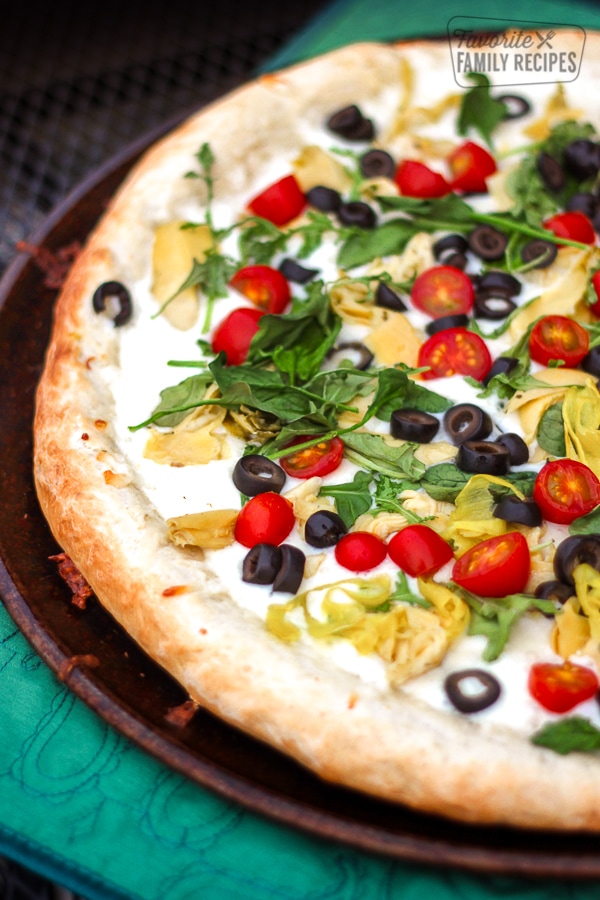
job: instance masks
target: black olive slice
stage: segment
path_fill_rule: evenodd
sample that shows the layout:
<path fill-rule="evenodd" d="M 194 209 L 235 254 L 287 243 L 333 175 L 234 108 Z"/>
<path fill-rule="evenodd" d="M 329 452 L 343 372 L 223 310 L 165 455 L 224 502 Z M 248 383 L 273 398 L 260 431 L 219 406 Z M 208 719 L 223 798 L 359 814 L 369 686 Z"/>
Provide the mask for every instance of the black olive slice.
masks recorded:
<path fill-rule="evenodd" d="M 537 170 L 542 180 L 549 191 L 556 193 L 562 190 L 565 184 L 565 174 L 563 168 L 556 159 L 546 152 L 543 152 L 538 155 L 536 163 Z"/>
<path fill-rule="evenodd" d="M 493 363 L 491 368 L 481 383 L 486 387 L 494 376 L 504 374 L 508 375 L 518 366 L 518 359 L 515 357 L 505 357 L 499 356 Z"/>
<path fill-rule="evenodd" d="M 495 442 L 480 440 L 470 440 L 460 445 L 456 459 L 456 466 L 463 471 L 475 474 L 486 474 L 500 476 L 507 474 L 510 467 L 510 456 L 507 448 Z"/>
<path fill-rule="evenodd" d="M 237 461 L 232 474 L 232 479 L 235 486 L 245 496 L 252 497 L 262 493 L 269 492 L 280 493 L 286 481 L 286 475 L 283 469 L 273 461 L 264 456 L 257 454 L 252 454 L 242 457 Z"/>
<path fill-rule="evenodd" d="M 531 527 L 536 527 L 542 524 L 542 517 L 541 512 L 536 502 L 531 499 L 522 500 L 514 496 L 507 495 L 500 500 L 493 513 L 494 517 L 507 521 Z"/>
<path fill-rule="evenodd" d="M 326 359 L 329 368 L 337 368 L 343 360 L 349 360 L 355 369 L 362 370 L 367 369 L 373 361 L 374 357 L 373 353 L 361 342 L 356 341 L 354 342 L 345 342 L 339 344 L 327 354 Z"/>
<path fill-rule="evenodd" d="M 266 543 L 259 543 L 249 550 L 242 563 L 242 580 L 248 583 L 265 585 L 273 583 L 280 569 L 282 556 L 280 548 L 274 545 Z"/>
<path fill-rule="evenodd" d="M 305 526 L 305 532 L 304 536 L 307 543 L 318 548 L 326 548 L 335 545 L 347 531 L 347 529 L 342 519 L 338 514 L 325 510 L 321 510 L 312 514 L 307 520 Z"/>
<path fill-rule="evenodd" d="M 490 673 L 481 669 L 468 669 L 452 673 L 445 678 L 444 688 L 449 700 L 457 710 L 463 713 L 474 713 L 486 709 L 497 701 L 501 693 L 501 686 L 497 679 Z"/>
<path fill-rule="evenodd" d="M 535 590 L 535 597 L 539 599 L 550 600 L 563 606 L 573 594 L 573 588 L 570 586 L 558 580 L 548 580 L 538 585 Z"/>
<path fill-rule="evenodd" d="M 521 292 L 522 286 L 520 281 L 512 275 L 506 272 L 499 270 L 488 270 L 480 275 L 476 287 L 482 290 L 493 290 L 500 291 L 510 297 L 516 296 Z"/>
<path fill-rule="evenodd" d="M 301 583 L 304 576 L 304 569 L 306 558 L 304 553 L 298 548 L 292 545 L 287 544 L 283 544 L 279 546 L 281 555 L 281 564 L 273 582 L 273 592 L 281 592 L 296 593 Z"/>
<path fill-rule="evenodd" d="M 374 135 L 374 127 L 372 121 L 364 117 L 360 109 L 354 103 L 337 111 L 330 116 L 327 120 L 327 126 L 331 131 L 347 140 L 371 140 Z"/>
<path fill-rule="evenodd" d="M 506 110 L 504 116 L 504 120 L 512 120 L 520 118 L 528 114 L 531 110 L 531 105 L 525 98 L 519 95 L 504 94 L 497 97 L 497 100 L 505 104 Z"/>
<path fill-rule="evenodd" d="M 490 289 L 477 291 L 475 295 L 473 308 L 476 317 L 492 320 L 499 320 L 505 318 L 516 309 L 516 304 L 510 297 L 497 290 Z"/>
<path fill-rule="evenodd" d="M 469 248 L 468 240 L 461 234 L 452 233 L 441 238 L 433 244 L 432 250 L 434 256 L 437 261 L 442 261 L 446 262 L 448 255 L 455 253 L 465 254 Z"/>
<path fill-rule="evenodd" d="M 600 377 L 600 344 L 590 349 L 581 362 L 581 366 L 583 370 L 596 377 Z"/>
<path fill-rule="evenodd" d="M 593 220 L 598 210 L 598 198 L 590 192 L 574 193 L 566 203 L 565 208 L 568 211 L 578 211 L 584 213 L 589 219 Z"/>
<path fill-rule="evenodd" d="M 290 258 L 283 259 L 278 268 L 287 280 L 299 284 L 306 284 L 315 278 L 319 273 L 319 269 L 310 269 L 303 266 L 295 260 Z"/>
<path fill-rule="evenodd" d="M 372 229 L 375 227 L 377 220 L 374 210 L 366 203 L 362 201 L 341 202 L 337 211 L 337 215 L 340 222 L 345 225 L 352 226 L 356 226 L 365 229 Z"/>
<path fill-rule="evenodd" d="M 573 571 L 581 563 L 587 563 L 595 569 L 600 572 L 600 534 L 592 534 L 588 535 L 574 535 L 563 540 L 558 546 L 554 558 L 554 569 L 555 575 L 558 580 L 570 585 L 574 585 Z"/>
<path fill-rule="evenodd" d="M 481 440 L 487 437 L 491 433 L 493 425 L 490 416 L 478 406 L 468 403 L 463 403 L 450 408 L 444 415 L 443 422 L 445 429 L 453 444 L 457 446 L 469 440 Z"/>
<path fill-rule="evenodd" d="M 443 256 L 443 262 L 444 264 L 464 271 L 468 264 L 467 256 L 464 253 L 456 252 Z"/>
<path fill-rule="evenodd" d="M 306 192 L 305 196 L 308 204 L 323 212 L 337 212 L 341 203 L 341 196 L 339 192 L 332 188 L 320 185 L 317 185 Z"/>
<path fill-rule="evenodd" d="M 380 281 L 375 292 L 375 305 L 396 311 L 406 311 L 407 307 L 401 298 L 387 283 Z"/>
<path fill-rule="evenodd" d="M 500 231 L 489 225 L 479 225 L 469 234 L 469 246 L 473 253 L 487 261 L 494 261 L 503 257 L 509 239 Z"/>
<path fill-rule="evenodd" d="M 130 293 L 122 283 L 115 281 L 103 282 L 95 291 L 92 300 L 93 309 L 97 314 L 107 311 L 112 319 L 115 327 L 123 325 L 131 318 L 133 310 L 132 302 Z M 111 300 L 117 305 L 117 311 L 113 315 Z"/>
<path fill-rule="evenodd" d="M 538 238 L 535 238 L 525 244 L 521 251 L 521 259 L 527 264 L 537 261 L 533 268 L 545 268 L 551 265 L 556 258 L 558 249 L 555 243 Z"/>
<path fill-rule="evenodd" d="M 390 419 L 390 431 L 393 437 L 419 443 L 429 443 L 436 435 L 440 426 L 439 420 L 434 416 L 426 412 L 412 408 L 402 408 L 392 411 Z"/>
<path fill-rule="evenodd" d="M 449 328 L 464 327 L 468 324 L 469 318 L 467 314 L 452 314 L 434 319 L 425 326 L 426 333 L 430 336 Z"/>
<path fill-rule="evenodd" d="M 525 441 L 520 435 L 510 432 L 500 434 L 496 441 L 507 448 L 509 452 L 511 466 L 515 466 L 522 465 L 529 461 L 529 449 Z"/>
<path fill-rule="evenodd" d="M 564 164 L 566 169 L 577 178 L 581 180 L 587 179 L 596 176 L 600 168 L 600 145 L 588 139 L 576 139 L 566 146 L 564 153 Z"/>
<path fill-rule="evenodd" d="M 380 149 L 373 149 L 364 154 L 359 161 L 361 173 L 366 178 L 377 178 L 381 177 L 390 178 L 394 177 L 396 166 L 395 161 L 389 153 Z"/>

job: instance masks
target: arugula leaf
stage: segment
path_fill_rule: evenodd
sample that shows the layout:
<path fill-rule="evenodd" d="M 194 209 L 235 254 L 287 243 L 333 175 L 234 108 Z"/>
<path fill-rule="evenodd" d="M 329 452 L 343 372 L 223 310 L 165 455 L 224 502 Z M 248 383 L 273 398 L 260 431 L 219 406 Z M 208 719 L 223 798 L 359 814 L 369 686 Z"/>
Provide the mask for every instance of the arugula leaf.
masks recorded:
<path fill-rule="evenodd" d="M 187 378 L 179 384 L 165 388 L 160 394 L 161 399 L 150 418 L 135 426 L 130 426 L 129 430 L 135 431 L 157 421 L 161 426 L 173 427 L 183 420 L 191 410 L 202 404 L 203 398 L 208 386 L 213 380 L 213 376 L 206 371 Z"/>
<path fill-rule="evenodd" d="M 258 265 L 267 265 L 271 262 L 274 255 L 284 249 L 289 238 L 288 234 L 269 221 L 260 217 L 251 217 L 242 222 L 239 231 L 239 246 L 241 257 L 241 264 L 246 265 L 250 263 Z"/>
<path fill-rule="evenodd" d="M 498 658 L 508 641 L 512 627 L 526 612 L 536 609 L 548 614 L 556 614 L 556 608 L 551 601 L 541 600 L 527 594 L 513 594 L 501 599 L 497 598 L 481 598 L 454 584 L 450 584 L 451 589 L 459 593 L 471 609 L 471 614 L 468 634 L 473 635 L 483 635 L 488 639 L 482 657 L 485 661 L 490 662 Z"/>
<path fill-rule="evenodd" d="M 466 485 L 473 474 L 462 471 L 453 463 L 441 463 L 430 467 L 426 470 L 421 480 L 421 485 L 433 499 L 453 503 L 460 492 Z M 531 495 L 536 476 L 536 472 L 526 471 L 510 472 L 502 478 L 518 488 L 527 496 Z M 496 502 L 506 494 L 512 493 L 509 488 L 504 488 L 499 485 L 491 485 L 490 490 Z"/>
<path fill-rule="evenodd" d="M 384 421 L 389 421 L 393 411 L 401 407 L 407 407 L 416 408 L 422 411 L 432 413 L 443 413 L 453 405 L 452 401 L 428 389 L 409 378 L 406 369 L 389 369 L 390 374 L 386 376 L 387 388 L 390 394 L 389 400 L 382 397 L 383 402 L 379 404 L 376 417 Z"/>
<path fill-rule="evenodd" d="M 403 602 L 418 606 L 427 609 L 431 608 L 433 604 L 429 601 L 419 595 L 412 592 L 409 587 L 406 574 L 401 570 L 398 571 L 396 586 L 388 598 L 387 603 L 394 602 Z"/>
<path fill-rule="evenodd" d="M 588 752 L 600 750 L 600 730 L 585 718 L 578 716 L 573 716 L 545 725 L 531 737 L 531 742 L 536 745 L 548 748 L 559 754 L 565 755 L 571 752 Z"/>
<path fill-rule="evenodd" d="M 476 85 L 463 94 L 457 122 L 457 129 L 460 135 L 467 135 L 470 129 L 477 130 L 489 146 L 493 147 L 491 138 L 492 132 L 505 117 L 507 110 L 506 104 L 500 100 L 493 98 L 490 93 L 490 82 L 486 75 L 478 72 L 471 72 L 466 75 Z"/>
<path fill-rule="evenodd" d="M 395 219 L 373 229 L 355 229 L 342 245 L 338 253 L 337 262 L 338 266 L 343 269 L 350 269 L 367 263 L 375 259 L 383 256 L 399 254 L 403 251 L 410 240 L 418 230 L 411 221 L 403 219 Z"/>
<path fill-rule="evenodd" d="M 553 456 L 561 457 L 566 456 L 566 448 L 564 432 L 564 424 L 562 408 L 562 402 L 554 404 L 545 411 L 541 417 L 538 425 L 537 434 L 537 439 L 541 448 Z"/>
<path fill-rule="evenodd" d="M 352 482 L 341 484 L 328 485 L 319 491 L 319 496 L 325 495 L 334 498 L 337 511 L 347 528 L 351 527 L 359 516 L 371 509 L 372 496 L 369 488 L 373 478 L 371 473 L 359 470 L 355 474 Z"/>
<path fill-rule="evenodd" d="M 379 473 L 376 477 L 373 507 L 375 512 L 381 512 L 398 513 L 404 516 L 410 522 L 413 524 L 424 522 L 424 518 L 411 511 L 406 509 L 399 497 L 400 492 L 409 489 L 417 489 L 418 483 L 406 479 L 402 481 L 396 480 L 385 474 Z"/>
<path fill-rule="evenodd" d="M 418 482 L 426 467 L 415 456 L 416 445 L 407 443 L 399 447 L 387 444 L 381 435 L 365 432 L 339 433 L 346 447 L 346 457 L 363 468 L 388 475 L 392 477 L 404 476 Z"/>
<path fill-rule="evenodd" d="M 306 214 L 306 222 L 292 230 L 291 234 L 301 237 L 302 243 L 297 255 L 300 260 L 306 258 L 312 254 L 323 242 L 324 235 L 328 232 L 333 231 L 337 233 L 343 233 L 343 230 L 337 228 L 331 217 L 322 212 L 308 211 Z"/>
<path fill-rule="evenodd" d="M 593 509 L 590 513 L 579 517 L 572 522 L 569 527 L 569 533 L 572 535 L 595 534 L 600 533 L 600 505 Z"/>

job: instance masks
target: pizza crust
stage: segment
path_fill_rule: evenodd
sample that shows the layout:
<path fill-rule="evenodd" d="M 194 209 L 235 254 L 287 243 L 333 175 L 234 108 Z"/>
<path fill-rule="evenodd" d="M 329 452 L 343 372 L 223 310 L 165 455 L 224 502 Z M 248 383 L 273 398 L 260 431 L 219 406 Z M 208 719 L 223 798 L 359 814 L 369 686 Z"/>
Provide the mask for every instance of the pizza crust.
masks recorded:
<path fill-rule="evenodd" d="M 182 179 L 202 141 L 209 141 L 216 159 L 216 197 L 225 201 L 248 192 L 266 163 L 297 149 L 300 123 L 318 126 L 332 109 L 373 96 L 399 76 L 406 53 L 433 77 L 449 77 L 449 52 L 446 43 L 423 42 L 390 46 L 358 44 L 279 74 L 265 76 L 198 114 L 148 152 L 123 185 L 72 270 L 59 299 L 45 370 L 38 389 L 35 423 L 35 478 L 40 503 L 56 538 L 91 585 L 101 602 L 138 644 L 184 686 L 194 700 L 235 726 L 287 753 L 325 779 L 416 808 L 469 822 L 500 823 L 532 828 L 600 830 L 600 758 L 578 754 L 563 757 L 533 745 L 507 729 L 481 727 L 475 719 L 437 711 L 399 689 L 383 694 L 300 643 L 291 647 L 267 633 L 261 620 L 239 607 L 196 551 L 176 549 L 167 539 L 166 524 L 141 489 L 138 476 L 119 449 L 111 422 L 115 407 L 103 371 L 120 359 L 119 330 L 92 312 L 91 297 L 96 287 L 107 279 L 133 283 L 149 271 L 153 229 L 167 218 L 185 218 L 190 190 L 202 192 L 202 182 Z M 600 56 L 581 76 L 584 84 L 600 73 Z M 600 39 L 589 34 L 585 59 L 594 59 Z M 107 482 L 106 472 L 123 473 L 118 487 Z"/>

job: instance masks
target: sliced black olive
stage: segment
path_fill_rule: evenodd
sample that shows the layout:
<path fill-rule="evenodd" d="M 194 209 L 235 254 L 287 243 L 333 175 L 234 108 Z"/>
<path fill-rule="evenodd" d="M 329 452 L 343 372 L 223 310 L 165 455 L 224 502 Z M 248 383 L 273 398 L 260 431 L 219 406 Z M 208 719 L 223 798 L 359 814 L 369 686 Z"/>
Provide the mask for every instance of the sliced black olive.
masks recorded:
<path fill-rule="evenodd" d="M 337 212 L 341 203 L 341 196 L 339 192 L 334 189 L 325 186 L 317 185 L 306 192 L 305 196 L 308 204 L 323 212 Z"/>
<path fill-rule="evenodd" d="M 335 545 L 347 531 L 347 529 L 341 517 L 336 513 L 325 510 L 321 510 L 312 514 L 307 520 L 305 526 L 305 540 L 312 546 L 319 548 L 326 548 Z"/>
<path fill-rule="evenodd" d="M 434 319 L 425 326 L 426 333 L 430 336 L 449 328 L 464 327 L 468 324 L 469 318 L 467 314 L 453 314 Z"/>
<path fill-rule="evenodd" d="M 490 673 L 481 669 L 468 669 L 452 673 L 445 678 L 444 688 L 449 699 L 456 709 L 463 713 L 474 713 L 487 708 L 497 701 L 501 693 L 501 686 L 497 679 Z M 463 684 L 470 681 L 470 684 Z M 473 682 L 477 682 L 476 687 Z"/>
<path fill-rule="evenodd" d="M 444 415 L 443 422 L 445 429 L 453 444 L 457 446 L 469 440 L 483 440 L 491 433 L 493 425 L 490 416 L 478 406 L 468 403 L 463 403 L 450 408 Z"/>
<path fill-rule="evenodd" d="M 377 220 L 374 210 L 366 203 L 362 201 L 350 201 L 341 203 L 337 211 L 337 215 L 340 222 L 345 225 L 352 226 L 356 226 L 365 229 L 372 229 L 375 227 Z"/>
<path fill-rule="evenodd" d="M 506 272 L 499 270 L 490 270 L 480 274 L 476 287 L 481 290 L 493 290 L 501 292 L 511 297 L 516 296 L 521 292 L 522 286 L 520 281 L 512 275 Z"/>
<path fill-rule="evenodd" d="M 375 305 L 396 311 L 405 311 L 407 307 L 401 298 L 386 282 L 380 281 L 375 292 Z"/>
<path fill-rule="evenodd" d="M 565 149 L 564 154 L 564 164 L 566 169 L 577 178 L 581 180 L 587 179 L 596 176 L 600 168 L 600 145 L 588 139 L 576 139 L 569 144 Z"/>
<path fill-rule="evenodd" d="M 374 127 L 372 121 L 364 117 L 361 111 L 356 105 L 352 104 L 337 111 L 330 116 L 327 121 L 327 126 L 331 131 L 348 140 L 371 140 L 374 135 Z"/>
<path fill-rule="evenodd" d="M 564 188 L 565 182 L 565 174 L 563 168 L 556 159 L 546 152 L 543 152 L 538 155 L 536 163 L 537 170 L 545 185 L 550 191 L 555 193 L 560 191 Z"/>
<path fill-rule="evenodd" d="M 251 454 L 242 457 L 237 461 L 232 474 L 232 479 L 235 486 L 245 496 L 252 497 L 262 493 L 269 492 L 280 493 L 286 481 L 286 475 L 283 469 L 273 461 L 264 456 L 257 454 Z"/>
<path fill-rule="evenodd" d="M 133 310 L 132 302 L 130 293 L 124 285 L 117 281 L 108 281 L 100 285 L 93 294 L 92 303 L 94 311 L 99 314 L 104 311 L 109 312 L 115 327 L 123 325 L 131 318 Z M 110 305 L 107 309 L 107 302 L 114 301 L 118 307 L 116 313 L 113 315 Z"/>
<path fill-rule="evenodd" d="M 396 165 L 394 160 L 390 154 L 383 150 L 379 149 L 373 149 L 364 154 L 360 159 L 360 167 L 362 175 L 366 178 L 376 178 L 380 177 L 391 178 L 394 176 Z"/>
<path fill-rule="evenodd" d="M 390 418 L 390 431 L 393 437 L 419 443 L 429 443 L 438 432 L 440 424 L 436 417 L 426 412 L 411 408 L 401 408 L 393 411 Z"/>
<path fill-rule="evenodd" d="M 506 235 L 489 225 L 479 225 L 469 234 L 469 247 L 477 256 L 487 261 L 494 261 L 500 259 L 504 255 L 508 241 Z"/>
<path fill-rule="evenodd" d="M 550 600 L 563 606 L 573 594 L 573 588 L 570 586 L 558 580 L 548 580 L 538 585 L 535 590 L 535 597 L 539 599 Z"/>
<path fill-rule="evenodd" d="M 249 550 L 242 563 L 242 580 L 247 583 L 267 585 L 273 583 L 280 569 L 282 556 L 280 548 L 268 543 L 259 543 Z"/>
<path fill-rule="evenodd" d="M 527 264 L 537 261 L 533 268 L 545 268 L 553 263 L 557 255 L 558 249 L 555 243 L 538 238 L 535 238 L 525 244 L 521 251 L 521 259 Z"/>
<path fill-rule="evenodd" d="M 515 466 L 522 465 L 529 460 L 529 449 L 526 443 L 520 435 L 516 433 L 509 432 L 499 435 L 496 441 L 506 447 L 509 452 L 511 466 Z"/>
<path fill-rule="evenodd" d="M 521 500 L 515 496 L 507 495 L 500 500 L 493 513 L 494 517 L 507 521 L 531 527 L 536 527 L 542 524 L 542 517 L 541 512 L 536 502 L 531 499 L 527 499 Z"/>
<path fill-rule="evenodd" d="M 570 585 L 574 585 L 573 572 L 580 563 L 586 563 L 600 572 L 600 534 L 591 534 L 589 535 L 577 535 L 566 538 L 558 546 L 554 558 L 554 569 L 555 575 L 558 580 Z"/>
<path fill-rule="evenodd" d="M 449 254 L 456 253 L 465 254 L 469 248 L 468 240 L 461 234 L 452 233 L 441 238 L 435 242 L 432 248 L 433 254 L 436 260 L 445 262 Z"/>
<path fill-rule="evenodd" d="M 338 344 L 334 349 L 327 354 L 326 359 L 329 368 L 337 368 L 342 360 L 349 360 L 355 369 L 363 370 L 369 367 L 373 361 L 374 357 L 373 353 L 361 342 L 356 341 L 354 342 L 347 342 Z"/>
<path fill-rule="evenodd" d="M 581 366 L 583 370 L 596 377 L 600 377 L 600 344 L 590 349 L 581 362 Z"/>
<path fill-rule="evenodd" d="M 516 304 L 510 297 L 497 290 L 490 289 L 477 291 L 475 295 L 473 308 L 476 317 L 492 320 L 499 320 L 505 318 L 516 309 Z"/>
<path fill-rule="evenodd" d="M 279 547 L 281 558 L 281 564 L 273 582 L 273 591 L 280 592 L 296 593 L 301 583 L 304 576 L 304 569 L 306 558 L 304 553 L 298 548 L 292 545 L 282 543 Z"/>
<path fill-rule="evenodd" d="M 578 211 L 584 213 L 592 221 L 598 211 L 598 198 L 590 192 L 574 193 L 566 203 L 565 208 L 568 211 Z"/>
<path fill-rule="evenodd" d="M 494 376 L 504 374 L 508 375 L 518 366 L 518 359 L 515 357 L 507 357 L 499 356 L 493 363 L 491 368 L 481 383 L 486 387 Z"/>
<path fill-rule="evenodd" d="M 469 440 L 459 446 L 456 462 L 457 467 L 463 471 L 478 474 L 486 474 L 500 476 L 507 474 L 510 467 L 510 456 L 506 447 L 495 442 L 480 440 Z"/>
<path fill-rule="evenodd" d="M 444 264 L 464 271 L 468 264 L 468 259 L 464 253 L 456 252 L 452 252 L 443 258 L 443 262 Z"/>
<path fill-rule="evenodd" d="M 519 95 L 504 94 L 497 97 L 497 100 L 505 104 L 506 110 L 504 116 L 504 120 L 511 120 L 520 118 L 528 114 L 531 109 L 530 103 L 523 97 Z"/>
<path fill-rule="evenodd" d="M 289 282 L 301 284 L 305 284 L 314 279 L 319 272 L 319 269 L 309 269 L 301 265 L 295 260 L 291 258 L 284 258 L 279 266 L 279 270 Z"/>

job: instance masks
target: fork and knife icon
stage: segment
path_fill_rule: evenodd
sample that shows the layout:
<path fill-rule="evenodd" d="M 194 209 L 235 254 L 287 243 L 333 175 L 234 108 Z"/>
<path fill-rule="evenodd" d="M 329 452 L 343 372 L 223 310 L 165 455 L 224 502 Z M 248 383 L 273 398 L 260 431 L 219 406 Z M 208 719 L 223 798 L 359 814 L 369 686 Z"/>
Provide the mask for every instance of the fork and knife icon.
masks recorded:
<path fill-rule="evenodd" d="M 537 50 L 547 45 L 548 49 L 552 49 L 552 45 L 549 41 L 556 36 L 556 32 L 552 30 L 548 31 L 545 37 L 541 32 L 536 30 L 535 34 L 536 34 L 540 42 L 537 46 Z"/>

